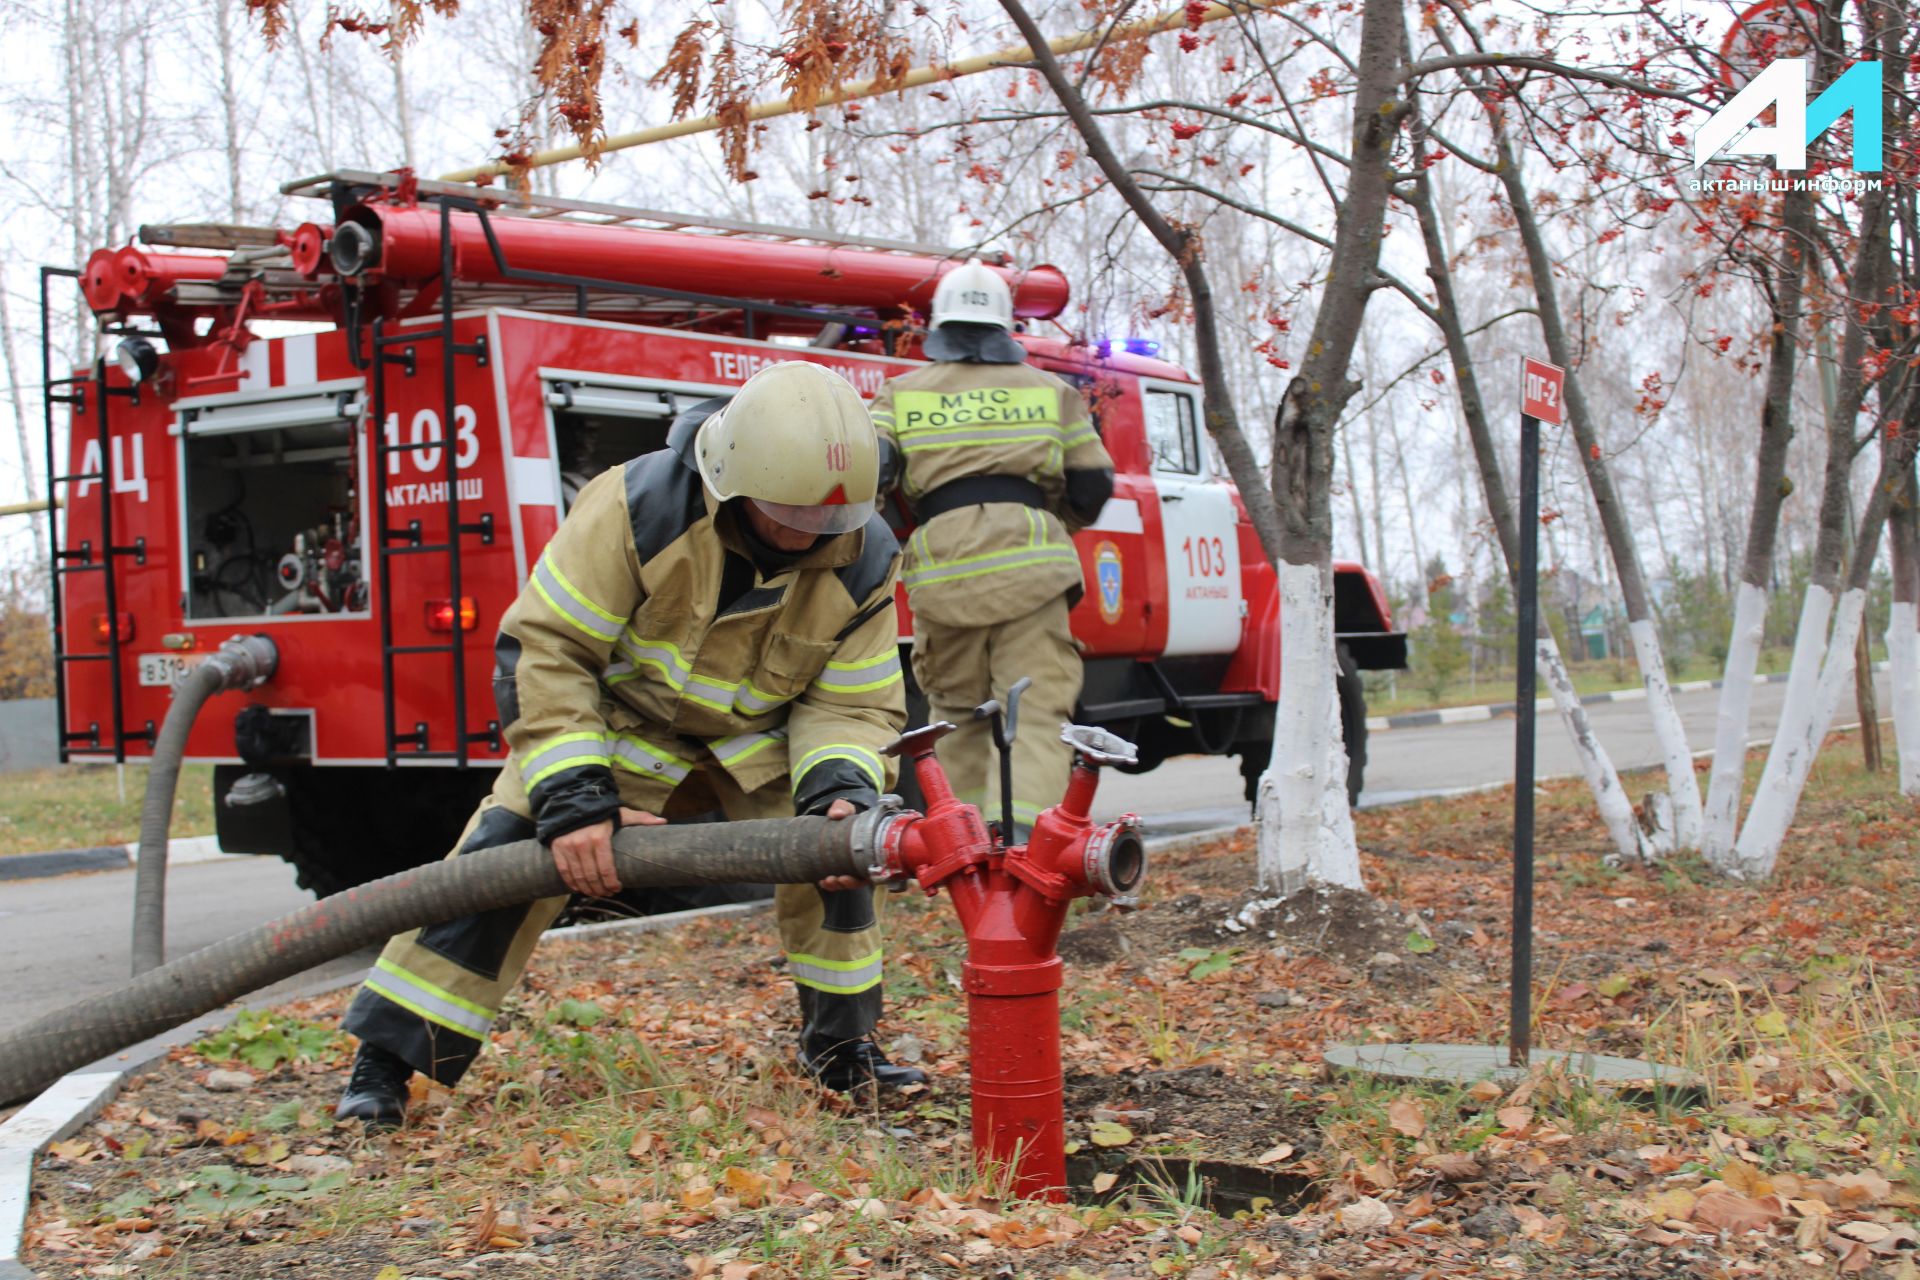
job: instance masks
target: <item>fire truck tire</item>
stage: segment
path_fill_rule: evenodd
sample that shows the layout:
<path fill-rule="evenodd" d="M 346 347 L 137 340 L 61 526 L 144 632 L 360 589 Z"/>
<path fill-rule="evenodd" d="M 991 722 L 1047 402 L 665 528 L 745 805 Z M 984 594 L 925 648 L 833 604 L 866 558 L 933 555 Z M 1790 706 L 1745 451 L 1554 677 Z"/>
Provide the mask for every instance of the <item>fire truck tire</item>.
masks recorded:
<path fill-rule="evenodd" d="M 1338 675 L 1336 681 L 1344 743 L 1348 762 L 1347 787 L 1350 807 L 1357 807 L 1361 796 L 1367 760 L 1368 733 L 1364 683 L 1362 675 L 1348 646 L 1341 644 L 1337 646 Z"/>
<path fill-rule="evenodd" d="M 1343 643 L 1337 647 L 1336 693 L 1340 709 L 1344 745 L 1348 760 L 1347 790 L 1350 806 L 1357 807 L 1363 787 L 1367 758 L 1368 732 L 1363 678 L 1354 657 Z M 1247 802 L 1256 803 L 1260 778 L 1269 763 L 1272 752 L 1271 734 L 1273 719 L 1270 711 L 1260 719 L 1269 736 L 1256 740 L 1244 739 L 1236 745 Z"/>
<path fill-rule="evenodd" d="M 495 771 L 483 768 L 457 769 L 304 768 L 286 779 L 292 831 L 290 845 L 281 855 L 295 868 L 297 883 L 322 898 L 403 870 L 442 859 L 454 845 L 469 815 L 491 788 Z"/>

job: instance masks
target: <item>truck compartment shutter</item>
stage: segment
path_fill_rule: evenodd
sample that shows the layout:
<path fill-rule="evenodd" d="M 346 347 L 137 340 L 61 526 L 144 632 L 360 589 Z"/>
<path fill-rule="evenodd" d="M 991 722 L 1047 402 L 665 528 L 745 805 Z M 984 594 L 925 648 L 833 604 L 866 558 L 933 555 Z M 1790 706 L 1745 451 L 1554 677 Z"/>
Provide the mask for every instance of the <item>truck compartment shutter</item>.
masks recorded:
<path fill-rule="evenodd" d="M 702 394 L 680 393 L 629 383 L 567 375 L 550 377 L 546 380 L 545 401 L 554 410 L 604 418 L 670 420 L 684 410 L 710 397 Z"/>
<path fill-rule="evenodd" d="M 323 391 L 305 387 L 290 393 L 271 392 L 239 398 L 220 397 L 218 403 L 201 403 L 180 409 L 183 430 L 190 436 L 200 437 L 246 432 L 316 426 L 348 425 L 357 420 L 365 407 L 363 389 L 357 384 Z"/>

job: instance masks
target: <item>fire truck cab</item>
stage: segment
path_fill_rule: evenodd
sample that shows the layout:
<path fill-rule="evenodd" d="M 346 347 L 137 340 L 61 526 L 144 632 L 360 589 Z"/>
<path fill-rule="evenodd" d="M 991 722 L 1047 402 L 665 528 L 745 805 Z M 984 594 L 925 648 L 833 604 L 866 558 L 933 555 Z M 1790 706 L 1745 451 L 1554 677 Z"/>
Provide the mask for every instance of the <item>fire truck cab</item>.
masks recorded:
<path fill-rule="evenodd" d="M 307 887 L 325 894 L 444 854 L 506 751 L 490 683 L 494 629 L 582 483 L 604 468 L 660 448 L 681 409 L 731 392 L 767 362 L 804 359 L 838 371 L 866 396 L 919 360 L 915 328 L 940 274 L 961 259 L 945 250 L 417 181 L 406 175 L 345 172 L 288 185 L 326 202 L 327 218 L 295 228 L 143 227 L 144 247 L 98 251 L 82 273 L 43 270 L 43 291 L 75 273 L 113 348 L 111 358 L 48 384 L 47 448 L 54 455 L 54 404 L 69 409 L 66 462 L 52 483 L 66 510 L 54 561 L 58 706 L 64 759 L 123 760 L 148 755 L 176 679 L 232 634 L 266 634 L 279 650 L 278 671 L 264 687 L 210 701 L 189 738 L 188 759 L 213 763 L 222 847 L 288 857 Z M 1080 716 L 1140 743 L 1144 770 L 1177 753 L 1237 754 L 1250 785 L 1269 755 L 1279 670 L 1277 589 L 1252 527 L 1205 437 L 1195 380 L 1139 343 L 1091 344 L 1040 330 L 1067 305 L 1067 281 L 1050 266 L 1020 270 L 990 256 L 1012 285 L 1030 360 L 1084 387 L 1117 473 L 1113 500 L 1077 539 L 1088 589 L 1071 616 L 1088 665 Z M 1341 698 L 1356 794 L 1365 759 L 1361 669 L 1405 666 L 1405 647 L 1376 578 L 1360 565 L 1336 566 Z M 903 532 L 912 518 L 896 498 L 890 515 Z M 901 644 L 912 643 L 903 594 Z"/>

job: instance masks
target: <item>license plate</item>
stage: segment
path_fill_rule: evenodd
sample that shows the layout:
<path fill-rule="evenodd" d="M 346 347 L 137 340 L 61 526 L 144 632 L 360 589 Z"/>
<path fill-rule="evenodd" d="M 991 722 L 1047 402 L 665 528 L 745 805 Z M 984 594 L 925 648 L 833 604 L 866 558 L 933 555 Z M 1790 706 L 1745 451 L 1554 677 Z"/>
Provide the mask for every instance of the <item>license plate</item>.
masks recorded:
<path fill-rule="evenodd" d="M 139 685 L 145 687 L 173 687 L 194 667 L 206 660 L 209 654 L 149 653 L 138 655 L 137 669 Z"/>

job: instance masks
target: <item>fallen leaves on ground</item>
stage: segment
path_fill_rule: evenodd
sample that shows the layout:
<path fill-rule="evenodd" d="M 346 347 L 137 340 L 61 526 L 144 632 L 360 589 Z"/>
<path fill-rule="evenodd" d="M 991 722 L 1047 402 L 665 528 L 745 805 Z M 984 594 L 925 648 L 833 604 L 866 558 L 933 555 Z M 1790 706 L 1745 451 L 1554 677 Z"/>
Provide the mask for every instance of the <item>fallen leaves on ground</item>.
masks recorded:
<path fill-rule="evenodd" d="M 1371 896 L 1334 892 L 1251 900 L 1249 850 L 1240 840 L 1157 860 L 1147 909 L 1129 916 L 1078 908 L 1061 943 L 1071 973 L 1062 997 L 1069 1133 L 1085 1205 L 1012 1203 L 971 1168 L 961 941 L 944 902 L 902 899 L 891 910 L 886 1034 L 932 1074 L 925 1093 L 877 1104 L 819 1093 L 791 1062 L 792 996 L 768 919 L 706 921 L 665 936 L 605 936 L 543 947 L 486 1055 L 454 1091 L 417 1078 L 412 1127 L 380 1140 L 329 1120 L 346 1049 L 270 1065 L 248 1091 L 208 1091 L 208 1060 L 183 1052 L 45 1156 L 29 1228 L 33 1262 L 51 1277 L 180 1270 L 224 1280 L 268 1274 L 357 1274 L 391 1280 L 484 1274 L 663 1275 L 770 1280 L 801 1273 L 880 1280 L 923 1275 L 1410 1277 L 1860 1276 L 1915 1280 L 1920 1073 L 1914 1057 L 1916 867 L 1911 802 L 1847 768 L 1844 743 L 1823 753 L 1774 885 L 1727 885 L 1684 858 L 1653 869 L 1608 867 L 1605 834 L 1577 789 L 1550 783 L 1540 809 L 1535 1043 L 1670 1060 L 1705 1073 L 1707 1089 L 1675 1097 L 1600 1094 L 1560 1072 L 1439 1089 L 1326 1076 L 1320 1055 L 1331 1042 L 1486 1043 L 1506 1016 L 1507 796 L 1466 797 L 1357 815 Z M 1247 1183 L 1218 1214 L 1192 1202 L 1225 1167 Z M 279 1011 L 330 1027 L 345 999 L 334 995 Z"/>

